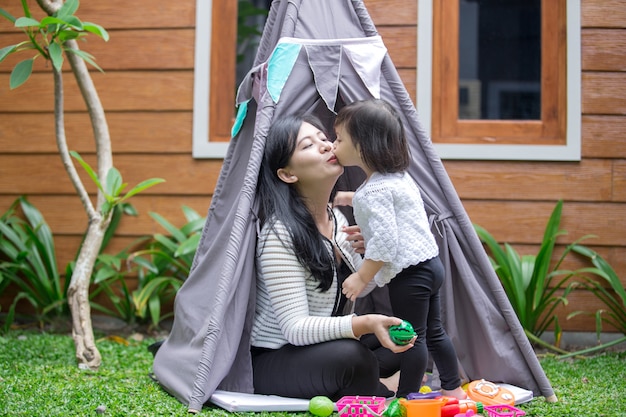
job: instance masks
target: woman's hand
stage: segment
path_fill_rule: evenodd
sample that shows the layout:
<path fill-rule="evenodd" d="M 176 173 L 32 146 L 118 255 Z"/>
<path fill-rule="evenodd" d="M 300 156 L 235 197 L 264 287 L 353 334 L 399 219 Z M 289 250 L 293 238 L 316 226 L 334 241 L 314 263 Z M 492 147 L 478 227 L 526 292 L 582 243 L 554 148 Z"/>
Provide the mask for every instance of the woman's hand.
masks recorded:
<path fill-rule="evenodd" d="M 353 325 L 353 332 L 357 338 L 365 334 L 373 333 L 382 345 L 395 353 L 401 353 L 413 347 L 416 337 L 414 337 L 407 345 L 396 345 L 391 339 L 389 335 L 389 327 L 393 325 L 398 325 L 402 323 L 402 320 L 396 317 L 392 317 L 376 314 L 368 314 L 361 316 L 354 316 L 352 321 Z"/>

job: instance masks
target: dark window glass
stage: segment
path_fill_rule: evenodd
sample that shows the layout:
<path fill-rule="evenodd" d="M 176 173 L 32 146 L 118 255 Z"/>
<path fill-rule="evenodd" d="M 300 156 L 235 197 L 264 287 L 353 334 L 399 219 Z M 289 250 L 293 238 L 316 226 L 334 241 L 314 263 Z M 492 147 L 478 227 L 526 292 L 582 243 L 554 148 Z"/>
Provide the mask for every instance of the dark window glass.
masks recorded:
<path fill-rule="evenodd" d="M 502 120 L 541 120 L 541 0 L 460 0 L 459 17 L 459 119 Z"/>

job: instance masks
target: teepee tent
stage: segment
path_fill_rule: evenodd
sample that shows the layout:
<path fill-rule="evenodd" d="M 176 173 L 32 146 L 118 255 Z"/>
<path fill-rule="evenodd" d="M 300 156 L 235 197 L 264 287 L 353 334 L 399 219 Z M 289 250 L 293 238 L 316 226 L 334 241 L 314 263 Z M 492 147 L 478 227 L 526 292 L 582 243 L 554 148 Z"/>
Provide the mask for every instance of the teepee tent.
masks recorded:
<path fill-rule="evenodd" d="M 273 0 L 254 65 L 239 88 L 237 102 L 239 107 L 231 141 L 214 194 L 203 233 L 190 275 L 177 294 L 173 328 L 154 358 L 154 374 L 163 387 L 191 409 L 199 410 L 216 390 L 253 393 L 249 337 L 255 304 L 255 248 L 257 227 L 255 213 L 255 189 L 267 131 L 273 120 L 292 113 L 313 112 L 331 129 L 335 113 L 344 103 L 375 97 L 391 102 L 402 115 L 412 155 L 409 171 L 421 190 L 447 273 L 442 293 L 442 314 L 445 326 L 457 350 L 462 373 L 470 380 L 481 379 L 509 384 L 530 390 L 536 395 L 553 398 L 554 393 L 505 294 L 441 161 L 420 124 L 416 110 L 362 1 L 358 0 Z M 341 179 L 350 189 L 356 189 L 360 182 L 358 175 Z"/>

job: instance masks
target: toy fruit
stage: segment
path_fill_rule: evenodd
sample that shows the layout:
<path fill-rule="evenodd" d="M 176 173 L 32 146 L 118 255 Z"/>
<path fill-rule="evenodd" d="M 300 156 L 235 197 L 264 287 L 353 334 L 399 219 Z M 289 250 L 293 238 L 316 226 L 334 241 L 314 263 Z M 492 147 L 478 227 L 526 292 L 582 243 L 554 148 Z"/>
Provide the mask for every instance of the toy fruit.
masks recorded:
<path fill-rule="evenodd" d="M 400 403 L 398 398 L 395 399 L 391 401 L 391 402 L 386 409 L 383 414 L 383 417 L 406 417 L 406 408 L 402 405 Z"/>
<path fill-rule="evenodd" d="M 403 321 L 400 325 L 393 325 L 389 327 L 389 331 L 390 337 L 393 342 L 398 345 L 405 345 L 409 343 L 413 338 L 415 334 L 414 330 L 411 324 L 407 321 Z"/>
<path fill-rule="evenodd" d="M 328 417 L 333 413 L 334 409 L 334 404 L 332 400 L 325 396 L 315 396 L 310 400 L 309 405 L 309 411 L 314 415 L 320 417 Z"/>

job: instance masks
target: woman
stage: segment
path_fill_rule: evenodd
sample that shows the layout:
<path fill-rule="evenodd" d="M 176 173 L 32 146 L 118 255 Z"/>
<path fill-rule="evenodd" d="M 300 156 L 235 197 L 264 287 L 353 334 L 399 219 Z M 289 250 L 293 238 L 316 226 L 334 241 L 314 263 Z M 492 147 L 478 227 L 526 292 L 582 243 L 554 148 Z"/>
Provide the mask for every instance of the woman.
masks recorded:
<path fill-rule="evenodd" d="M 251 338 L 255 393 L 304 398 L 323 395 L 335 400 L 347 395 L 393 395 L 379 380 L 378 360 L 367 347 L 358 340 L 364 334 L 374 334 L 383 346 L 397 353 L 410 349 L 414 345 L 397 346 L 389 339 L 388 328 L 402 321 L 398 318 L 375 314 L 358 316 L 344 313 L 346 300 L 341 293 L 341 279 L 358 269 L 362 258 L 355 252 L 342 229 L 347 223 L 345 217 L 330 208 L 329 203 L 334 185 L 343 171 L 332 151 L 332 144 L 325 135 L 321 121 L 310 115 L 289 117 L 276 121 L 268 133 L 258 186 L 261 229 L 257 246 L 257 260 L 258 270 L 256 311 Z"/>

